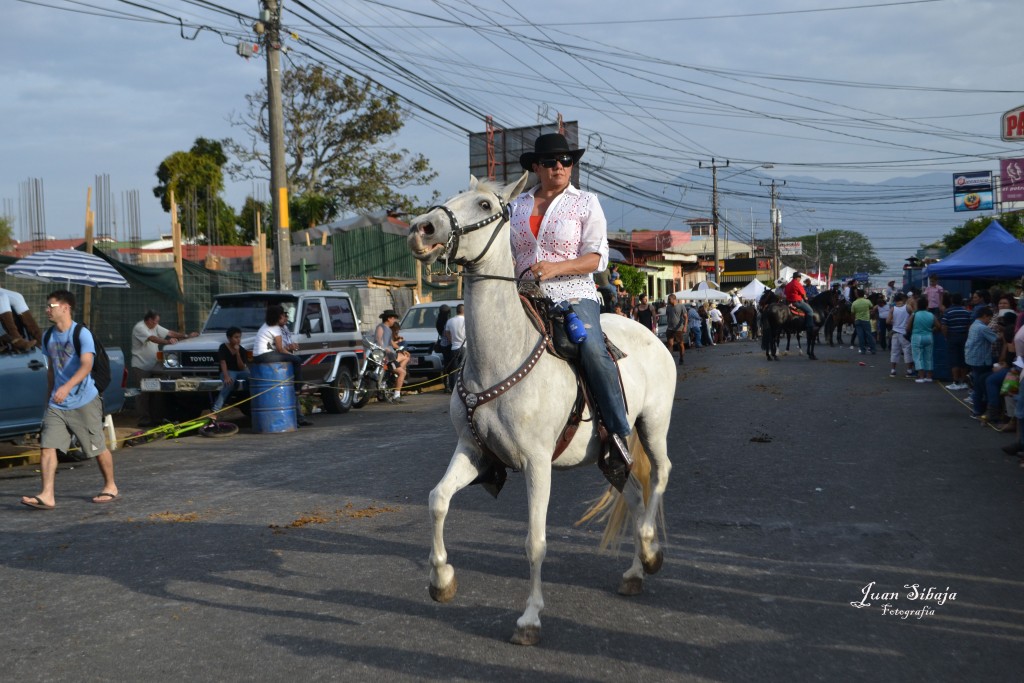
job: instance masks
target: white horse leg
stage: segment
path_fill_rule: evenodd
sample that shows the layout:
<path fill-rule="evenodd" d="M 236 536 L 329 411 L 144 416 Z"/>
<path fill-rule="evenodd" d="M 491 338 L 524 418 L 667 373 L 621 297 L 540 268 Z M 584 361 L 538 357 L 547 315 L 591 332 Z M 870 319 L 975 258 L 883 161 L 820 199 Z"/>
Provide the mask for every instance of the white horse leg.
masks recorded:
<path fill-rule="evenodd" d="M 454 568 L 449 564 L 443 538 L 444 523 L 448 512 L 451 499 L 457 492 L 471 483 L 481 472 L 485 465 L 477 466 L 470 455 L 479 457 L 474 451 L 469 449 L 464 441 L 460 440 L 445 474 L 429 495 L 429 507 L 433 529 L 432 549 L 429 560 L 431 567 L 429 578 L 429 595 L 437 602 L 449 602 L 457 593 L 457 585 Z"/>
<path fill-rule="evenodd" d="M 669 415 L 658 413 L 654 414 L 646 413 L 644 421 L 637 423 L 637 435 L 651 463 L 649 500 L 644 504 L 641 485 L 632 477 L 629 485 L 624 493 L 630 506 L 634 513 L 636 553 L 632 565 L 623 575 L 619 590 L 620 594 L 629 595 L 641 593 L 644 574 L 653 574 L 659 571 L 663 562 L 663 552 L 658 541 L 657 524 L 671 469 L 667 448 L 667 430 Z M 647 426 L 653 423 L 665 425 L 655 430 Z"/>
<path fill-rule="evenodd" d="M 551 478 L 550 458 L 542 456 L 537 465 L 533 460 L 529 462 L 524 472 L 526 478 L 528 501 L 529 526 L 526 542 L 526 552 L 530 565 L 530 593 L 525 611 L 517 621 L 517 627 L 511 639 L 512 644 L 533 645 L 539 642 L 541 626 L 540 613 L 544 607 L 541 580 L 541 567 L 546 554 L 546 518 L 550 496 Z"/>

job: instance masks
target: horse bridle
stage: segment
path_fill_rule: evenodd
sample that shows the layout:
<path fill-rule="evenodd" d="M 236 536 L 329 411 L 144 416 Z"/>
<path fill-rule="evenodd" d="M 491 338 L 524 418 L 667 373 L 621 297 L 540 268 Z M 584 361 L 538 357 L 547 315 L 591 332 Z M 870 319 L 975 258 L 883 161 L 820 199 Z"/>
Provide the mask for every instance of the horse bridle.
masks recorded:
<path fill-rule="evenodd" d="M 443 204 L 430 207 L 427 212 L 438 209 L 444 212 L 448 217 L 450 230 L 445 249 L 444 261 L 449 269 L 452 263 L 466 267 L 474 265 L 484 257 L 505 224 L 510 220 L 511 212 L 510 205 L 505 203 L 500 196 L 495 195 L 499 203 L 500 208 L 498 212 L 465 227 L 460 226 L 458 219 L 452 210 Z M 471 260 L 456 257 L 458 250 L 461 236 L 485 227 L 498 218 L 501 218 L 481 253 Z"/>

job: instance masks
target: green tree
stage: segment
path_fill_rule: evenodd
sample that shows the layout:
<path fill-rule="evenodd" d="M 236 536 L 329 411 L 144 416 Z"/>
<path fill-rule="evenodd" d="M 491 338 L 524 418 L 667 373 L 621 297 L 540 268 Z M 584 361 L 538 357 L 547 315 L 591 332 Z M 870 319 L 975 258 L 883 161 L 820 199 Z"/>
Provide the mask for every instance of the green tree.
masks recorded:
<path fill-rule="evenodd" d="M 7 216 L 0 216 L 0 251 L 4 251 L 10 248 L 13 244 L 13 226 L 11 218 Z"/>
<path fill-rule="evenodd" d="M 402 128 L 404 113 L 396 95 L 370 83 L 346 76 L 338 80 L 321 66 L 307 65 L 287 69 L 282 76 L 282 96 L 287 178 L 290 194 L 309 198 L 306 208 L 318 205 L 317 222 L 329 221 L 345 211 L 372 211 L 393 208 L 412 211 L 415 199 L 401 193 L 403 189 L 429 184 L 437 175 L 424 157 L 404 149 L 395 150 L 388 140 Z M 230 174 L 235 179 L 267 178 L 269 174 L 269 127 L 265 87 L 246 96 L 247 111 L 231 116 L 231 124 L 244 130 L 245 140 L 225 139 L 224 144 L 235 160 L 227 166 Z M 320 203 L 312 197 L 330 198 L 329 202 Z"/>
<path fill-rule="evenodd" d="M 624 289 L 632 295 L 638 295 L 646 291 L 647 285 L 647 275 L 634 267 L 621 263 L 618 267 Z"/>
<path fill-rule="evenodd" d="M 859 232 L 846 230 L 828 230 L 818 233 L 794 238 L 802 242 L 802 251 L 806 257 L 811 258 L 816 254 L 820 254 L 821 263 L 835 262 L 836 266 L 836 273 L 840 275 L 864 272 L 871 274 L 882 273 L 886 268 L 886 264 L 877 256 L 869 239 Z"/>
<path fill-rule="evenodd" d="M 985 216 L 969 219 L 943 236 L 942 241 L 950 253 L 960 248 L 972 240 L 990 224 L 993 220 L 997 220 L 1009 233 L 1019 239 L 1024 238 L 1024 214 L 1018 213 L 1011 213 L 998 216 Z"/>
<path fill-rule="evenodd" d="M 173 191 L 175 202 L 184 207 L 182 221 L 194 221 L 201 232 L 207 236 L 207 241 L 223 244 L 239 244 L 239 235 L 235 227 L 236 220 L 233 210 L 220 196 L 224 188 L 223 166 L 228 162 L 221 142 L 200 137 L 196 139 L 190 150 L 174 152 L 163 160 L 156 171 L 158 185 L 153 188 L 153 195 L 160 199 L 163 210 L 170 212 L 170 197 Z"/>

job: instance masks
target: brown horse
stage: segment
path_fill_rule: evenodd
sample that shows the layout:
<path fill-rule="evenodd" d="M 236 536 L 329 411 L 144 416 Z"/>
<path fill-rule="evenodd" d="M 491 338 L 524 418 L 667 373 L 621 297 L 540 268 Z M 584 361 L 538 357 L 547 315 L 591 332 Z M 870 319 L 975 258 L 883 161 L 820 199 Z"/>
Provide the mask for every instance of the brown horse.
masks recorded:
<path fill-rule="evenodd" d="M 839 298 L 837 305 L 833 308 L 823 327 L 829 346 L 834 346 L 833 337 L 833 332 L 835 332 L 839 345 L 843 346 L 843 325 L 850 325 L 852 328 L 855 324 L 855 319 L 849 303 L 845 299 Z M 851 344 L 855 333 L 851 329 Z"/>
<path fill-rule="evenodd" d="M 751 303 L 746 303 L 735 314 L 737 323 L 737 327 L 741 327 L 746 322 L 748 326 L 749 338 L 755 340 L 759 338 L 758 317 L 757 308 Z M 726 314 L 726 320 L 731 323 L 731 317 Z"/>

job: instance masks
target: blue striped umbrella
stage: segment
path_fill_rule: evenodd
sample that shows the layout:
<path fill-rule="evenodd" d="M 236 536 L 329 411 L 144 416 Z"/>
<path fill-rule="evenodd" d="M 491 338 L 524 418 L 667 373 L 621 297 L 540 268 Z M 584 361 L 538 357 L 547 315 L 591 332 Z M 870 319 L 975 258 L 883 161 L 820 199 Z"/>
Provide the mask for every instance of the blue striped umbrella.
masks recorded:
<path fill-rule="evenodd" d="M 104 260 L 94 255 L 71 249 L 66 250 L 49 250 L 37 252 L 26 257 L 7 267 L 6 273 L 10 275 L 59 284 L 73 284 L 97 287 L 111 287 L 128 288 L 129 284 L 123 276 Z"/>

